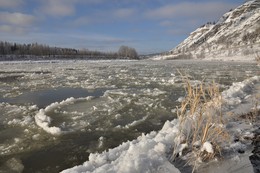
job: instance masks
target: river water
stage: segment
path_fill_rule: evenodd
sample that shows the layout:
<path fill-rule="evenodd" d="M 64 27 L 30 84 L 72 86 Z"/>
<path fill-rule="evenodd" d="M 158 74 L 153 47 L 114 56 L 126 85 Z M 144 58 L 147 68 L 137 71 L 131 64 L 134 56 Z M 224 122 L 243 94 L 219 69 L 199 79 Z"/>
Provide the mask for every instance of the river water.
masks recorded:
<path fill-rule="evenodd" d="M 125 141 L 134 139 L 143 133 L 159 130 L 166 120 L 173 120 L 176 116 L 176 108 L 180 103 L 181 98 L 185 96 L 182 79 L 180 72 L 184 75 L 188 76 L 192 84 L 196 84 L 201 81 L 218 83 L 222 90 L 227 88 L 234 82 L 238 82 L 253 76 L 260 75 L 260 68 L 253 63 L 235 62 L 182 61 L 47 61 L 40 62 L 0 62 L 0 172 L 58 172 L 82 163 L 88 159 L 89 153 L 100 152 L 117 146 Z M 40 113 L 44 113 L 44 121 L 42 118 L 40 123 L 36 123 L 37 117 L 42 117 Z M 53 131 L 52 127 L 59 130 L 59 134 Z"/>

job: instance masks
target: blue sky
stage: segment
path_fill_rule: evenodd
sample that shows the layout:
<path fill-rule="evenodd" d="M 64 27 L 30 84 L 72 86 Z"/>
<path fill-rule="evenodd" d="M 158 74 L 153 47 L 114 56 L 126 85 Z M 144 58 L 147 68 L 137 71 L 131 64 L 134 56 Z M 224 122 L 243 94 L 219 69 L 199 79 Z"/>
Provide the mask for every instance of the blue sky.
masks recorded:
<path fill-rule="evenodd" d="M 0 0 L 0 40 L 5 41 L 23 43 L 29 43 L 36 42 L 53 46 L 74 48 L 78 49 L 87 48 L 85 49 L 104 51 L 117 51 L 121 45 L 133 47 L 141 54 L 160 52 L 167 51 L 178 45 L 182 41 L 195 29 L 200 26 L 209 21 L 217 21 L 225 12 L 242 4 L 245 0 L 199 0 L 195 1 L 187 0 L 180 1 L 174 0 Z"/>

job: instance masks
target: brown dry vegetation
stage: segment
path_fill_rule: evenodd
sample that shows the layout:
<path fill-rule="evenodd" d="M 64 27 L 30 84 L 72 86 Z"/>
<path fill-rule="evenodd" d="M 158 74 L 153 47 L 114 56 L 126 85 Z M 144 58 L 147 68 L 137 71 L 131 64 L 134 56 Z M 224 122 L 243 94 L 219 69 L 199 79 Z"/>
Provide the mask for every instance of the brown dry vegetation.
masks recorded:
<path fill-rule="evenodd" d="M 259 65 L 260 63 L 260 55 L 258 54 L 256 54 L 255 59 L 255 60 Z"/>
<path fill-rule="evenodd" d="M 195 170 L 197 161 L 207 161 L 221 155 L 221 143 L 229 140 L 229 135 L 225 128 L 225 121 L 223 118 L 221 108 L 222 103 L 222 99 L 221 94 L 217 85 L 213 82 L 210 84 L 206 84 L 202 83 L 192 87 L 191 83 L 187 77 L 183 76 L 183 79 L 185 83 L 185 89 L 187 94 L 184 100 L 182 101 L 181 106 L 176 109 L 178 109 L 177 114 L 180 121 L 180 135 L 183 139 L 181 143 L 184 143 L 188 145 L 188 147 L 192 154 L 189 161 L 194 165 Z M 205 142 L 209 142 L 213 148 L 213 153 L 207 152 L 201 148 Z"/>

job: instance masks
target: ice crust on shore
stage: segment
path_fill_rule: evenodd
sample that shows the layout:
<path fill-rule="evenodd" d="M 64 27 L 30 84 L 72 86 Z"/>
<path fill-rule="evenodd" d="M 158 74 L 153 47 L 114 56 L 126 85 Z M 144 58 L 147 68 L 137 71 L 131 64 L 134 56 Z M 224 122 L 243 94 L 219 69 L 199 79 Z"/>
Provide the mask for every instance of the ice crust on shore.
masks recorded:
<path fill-rule="evenodd" d="M 174 120 L 165 122 L 163 128 L 158 132 L 152 132 L 146 135 L 142 135 L 135 140 L 126 142 L 117 147 L 113 149 L 110 149 L 99 154 L 95 153 L 90 154 L 89 159 L 82 165 L 76 166 L 72 168 L 62 171 L 62 173 L 91 173 L 89 172 L 98 173 L 106 172 L 113 173 L 122 172 L 126 173 L 145 172 L 169 172 L 176 173 L 181 172 L 169 161 L 169 157 L 171 154 L 173 145 L 181 145 L 178 136 L 180 121 L 177 119 Z M 250 100 L 251 94 L 260 92 L 255 90 L 254 85 L 260 85 L 260 76 L 256 76 L 246 80 L 242 82 L 235 83 L 228 89 L 222 93 L 227 105 L 232 106 L 237 105 Z M 213 149 L 211 144 L 208 142 L 204 142 L 202 149 L 209 153 L 213 153 Z M 251 101 L 250 106 L 253 107 L 253 103 Z M 243 145 L 238 143 L 237 143 L 234 145 Z M 234 144 L 230 146 L 231 148 Z M 244 129 L 240 129 L 241 131 Z M 232 109 L 231 107 L 228 108 Z"/>
<path fill-rule="evenodd" d="M 162 129 L 159 133 L 153 132 L 149 134 L 140 136 L 135 140 L 124 143 L 117 147 L 101 154 L 90 154 L 89 161 L 84 163 L 83 165 L 74 167 L 74 168 L 62 171 L 63 173 L 82 172 L 112 172 L 110 173 L 123 172 L 133 173 L 138 172 L 157 172 L 163 169 L 165 171 L 176 173 L 179 173 L 178 169 L 171 164 L 169 162 L 165 152 L 170 152 L 168 146 L 172 145 L 175 134 L 174 131 L 178 131 L 176 124 L 179 122 L 175 121 L 171 122 L 167 121 Z"/>
<path fill-rule="evenodd" d="M 223 100 L 224 98 L 225 102 L 229 104 L 230 105 L 237 105 L 241 103 L 246 97 L 250 96 L 250 95 L 255 84 L 260 81 L 260 76 L 255 76 L 253 77 L 248 79 L 242 82 L 233 83 L 233 84 L 229 89 L 222 92 Z"/>

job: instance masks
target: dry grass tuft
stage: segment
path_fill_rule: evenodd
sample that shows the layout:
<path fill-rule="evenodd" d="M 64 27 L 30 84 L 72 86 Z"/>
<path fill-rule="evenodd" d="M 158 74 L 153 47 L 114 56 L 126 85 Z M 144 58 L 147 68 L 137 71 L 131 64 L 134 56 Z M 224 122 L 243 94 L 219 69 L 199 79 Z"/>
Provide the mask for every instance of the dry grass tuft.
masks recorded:
<path fill-rule="evenodd" d="M 255 60 L 259 65 L 260 63 L 260 55 L 258 54 L 256 54 L 255 56 Z"/>
<path fill-rule="evenodd" d="M 258 109 L 260 98 L 260 94 L 257 94 L 254 99 L 253 101 L 254 105 L 253 111 L 254 115 L 254 118 L 255 120 L 259 118 L 260 112 L 259 107 Z M 260 60 L 260 57 L 259 58 Z"/>
<path fill-rule="evenodd" d="M 217 156 L 221 155 L 221 143 L 228 140 L 229 136 L 225 128 L 225 122 L 223 118 L 221 109 L 222 103 L 222 99 L 220 91 L 218 86 L 214 81 L 210 84 L 206 84 L 202 82 L 200 84 L 193 86 L 190 81 L 187 77 L 183 76 L 183 80 L 185 83 L 185 89 L 187 94 L 185 98 L 182 102 L 180 107 L 177 107 L 177 114 L 180 121 L 180 125 L 179 132 L 181 140 L 175 145 L 179 145 L 184 143 L 188 145 L 188 147 L 192 154 L 189 161 L 196 165 L 197 161 L 207 161 L 212 159 Z M 206 150 L 203 146 L 207 143 Z M 176 153 L 174 153 L 173 157 L 176 157 Z"/>
<path fill-rule="evenodd" d="M 257 107 L 259 106 L 260 94 L 258 95 L 256 95 L 254 99 L 253 97 L 253 100 L 254 106 L 251 112 L 241 115 L 240 118 L 245 119 L 248 123 L 253 124 L 257 122 L 260 118 L 260 109 Z"/>

